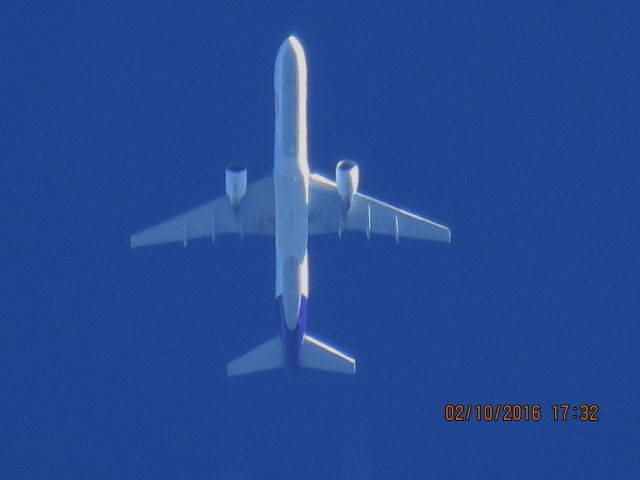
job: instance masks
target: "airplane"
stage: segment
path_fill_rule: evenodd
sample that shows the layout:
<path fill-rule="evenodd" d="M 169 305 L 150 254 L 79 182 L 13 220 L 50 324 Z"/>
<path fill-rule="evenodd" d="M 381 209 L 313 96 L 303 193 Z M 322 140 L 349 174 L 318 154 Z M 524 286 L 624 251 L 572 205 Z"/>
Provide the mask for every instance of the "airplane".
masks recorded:
<path fill-rule="evenodd" d="M 354 359 L 307 333 L 307 316 L 309 292 L 308 256 L 307 247 L 309 235 L 332 234 L 341 237 L 343 232 L 355 231 L 364 232 L 367 238 L 374 234 L 391 235 L 398 242 L 401 237 L 446 242 L 451 242 L 451 233 L 447 227 L 358 192 L 359 168 L 353 161 L 340 160 L 335 167 L 335 181 L 310 171 L 308 160 L 307 127 L 307 62 L 303 47 L 295 36 L 290 36 L 281 44 L 276 57 L 274 79 L 275 101 L 274 173 L 247 185 L 247 167 L 233 163 L 225 169 L 225 195 L 131 236 L 131 248 L 182 241 L 184 248 L 190 239 L 209 238 L 213 241 L 220 234 L 259 235 L 275 235 L 276 270 L 275 293 L 281 317 L 279 334 L 227 364 L 227 376 L 234 376 L 282 368 L 293 374 L 301 367 L 354 375 L 357 370 Z"/>

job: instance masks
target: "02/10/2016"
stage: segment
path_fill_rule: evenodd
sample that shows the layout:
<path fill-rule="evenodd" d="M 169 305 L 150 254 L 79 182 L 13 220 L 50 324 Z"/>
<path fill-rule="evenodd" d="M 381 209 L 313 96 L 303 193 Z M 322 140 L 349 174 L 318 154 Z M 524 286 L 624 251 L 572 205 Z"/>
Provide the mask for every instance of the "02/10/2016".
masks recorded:
<path fill-rule="evenodd" d="M 543 418 L 541 404 L 446 404 L 444 413 L 445 421 L 452 422 L 483 421 L 488 422 L 510 422 L 528 421 L 537 422 Z M 599 405 L 594 404 L 583 404 L 572 406 L 568 404 L 555 404 L 551 406 L 553 421 L 578 420 L 584 422 L 598 422 Z"/>

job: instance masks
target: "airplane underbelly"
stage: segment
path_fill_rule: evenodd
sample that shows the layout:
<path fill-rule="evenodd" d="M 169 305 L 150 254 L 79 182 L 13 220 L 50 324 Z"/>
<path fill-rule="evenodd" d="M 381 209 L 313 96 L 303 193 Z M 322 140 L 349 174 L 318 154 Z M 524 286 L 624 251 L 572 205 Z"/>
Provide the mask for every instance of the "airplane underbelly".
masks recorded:
<path fill-rule="evenodd" d="M 280 189 L 276 198 L 276 244 L 282 258 L 293 257 L 299 262 L 301 262 L 307 249 L 308 226 L 308 207 L 305 202 L 304 194 L 301 183 L 293 184 L 288 182 L 288 185 Z"/>
<path fill-rule="evenodd" d="M 282 297 L 286 325 L 290 329 L 294 329 L 298 322 L 301 303 L 308 295 L 307 243 L 308 235 L 308 209 L 306 188 L 306 183 L 300 174 L 293 174 L 274 178 L 276 189 L 276 297 Z"/>

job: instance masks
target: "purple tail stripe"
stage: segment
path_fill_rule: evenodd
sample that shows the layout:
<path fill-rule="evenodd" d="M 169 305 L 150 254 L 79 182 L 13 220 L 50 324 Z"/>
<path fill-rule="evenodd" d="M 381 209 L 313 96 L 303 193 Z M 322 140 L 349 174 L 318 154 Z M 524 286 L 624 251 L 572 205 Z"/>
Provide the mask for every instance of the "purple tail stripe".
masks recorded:
<path fill-rule="evenodd" d="M 284 360 L 285 366 L 289 373 L 295 373 L 299 365 L 300 357 L 300 350 L 304 334 L 305 334 L 307 323 L 307 318 L 308 300 L 306 296 L 302 295 L 298 322 L 295 329 L 291 330 L 287 327 L 283 305 L 282 296 L 278 296 L 277 300 L 281 318 L 281 337 L 283 348 Z"/>

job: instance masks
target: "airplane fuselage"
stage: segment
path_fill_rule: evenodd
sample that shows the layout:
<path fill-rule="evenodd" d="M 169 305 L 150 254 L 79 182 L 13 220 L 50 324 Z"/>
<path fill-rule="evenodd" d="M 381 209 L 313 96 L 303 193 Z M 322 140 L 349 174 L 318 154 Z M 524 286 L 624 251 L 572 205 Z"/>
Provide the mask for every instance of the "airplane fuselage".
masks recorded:
<path fill-rule="evenodd" d="M 307 248 L 308 233 L 309 173 L 307 139 L 307 68 L 304 50 L 296 38 L 290 37 L 281 45 L 276 59 L 274 76 L 275 106 L 274 168 L 273 175 L 275 198 L 276 290 L 276 295 L 281 315 L 281 337 L 285 366 L 292 373 L 298 366 L 301 346 L 306 327 L 308 298 L 309 292 Z"/>

